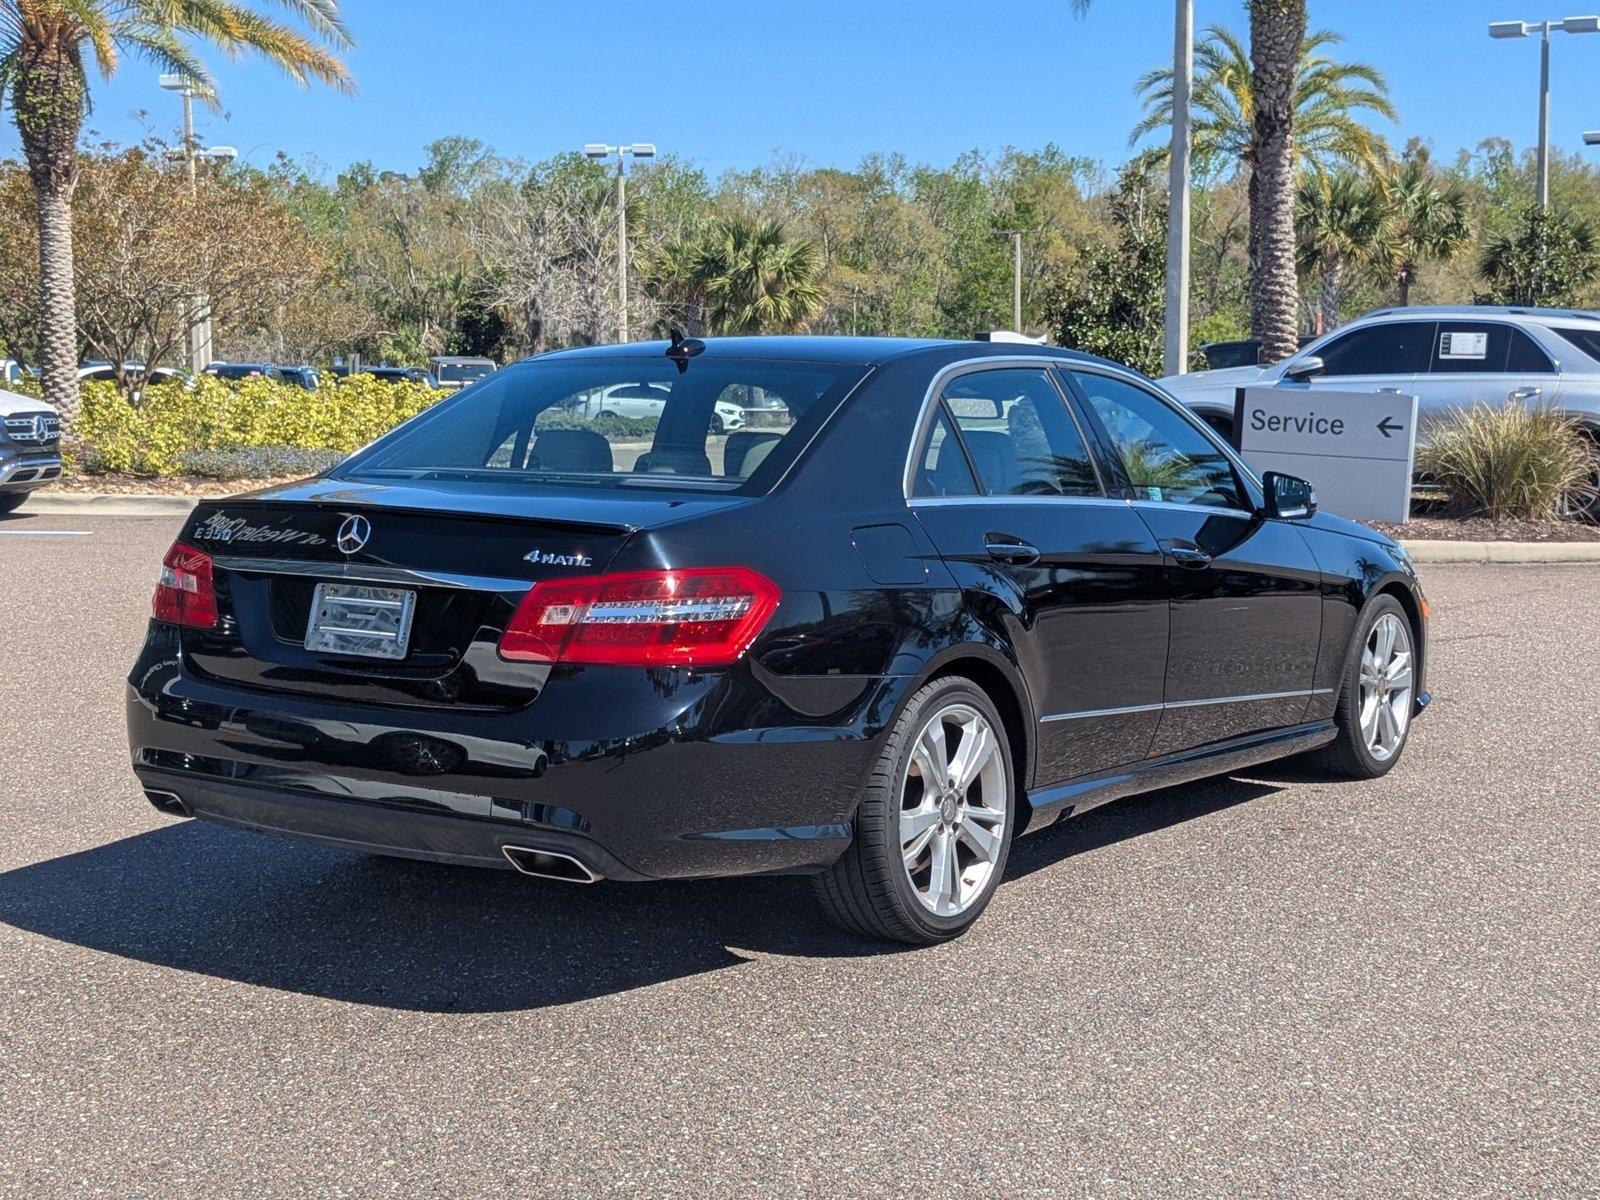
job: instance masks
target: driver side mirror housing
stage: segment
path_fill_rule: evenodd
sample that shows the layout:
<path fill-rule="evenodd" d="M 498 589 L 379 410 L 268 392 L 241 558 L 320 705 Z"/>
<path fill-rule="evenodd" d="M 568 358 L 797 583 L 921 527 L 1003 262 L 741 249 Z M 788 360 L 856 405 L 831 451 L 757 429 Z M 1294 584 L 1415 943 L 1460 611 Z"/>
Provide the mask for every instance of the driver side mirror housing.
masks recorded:
<path fill-rule="evenodd" d="M 1299 477 L 1268 470 L 1263 477 L 1266 515 L 1270 518 L 1286 520 L 1305 520 L 1315 515 L 1318 508 L 1315 486 L 1309 481 Z"/>
<path fill-rule="evenodd" d="M 1306 382 L 1315 377 L 1323 375 L 1326 370 L 1325 362 L 1318 356 L 1308 356 L 1292 362 L 1285 371 L 1284 377 L 1294 382 Z"/>

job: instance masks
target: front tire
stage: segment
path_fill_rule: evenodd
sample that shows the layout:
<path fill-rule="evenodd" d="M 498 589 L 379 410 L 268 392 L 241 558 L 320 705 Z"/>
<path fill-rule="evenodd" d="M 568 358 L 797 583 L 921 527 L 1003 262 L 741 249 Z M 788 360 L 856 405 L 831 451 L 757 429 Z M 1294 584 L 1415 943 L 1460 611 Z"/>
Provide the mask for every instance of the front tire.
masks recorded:
<path fill-rule="evenodd" d="M 965 932 L 983 913 L 1003 874 L 1016 822 L 1011 751 L 1003 723 L 990 699 L 968 679 L 950 677 L 929 683 L 912 697 L 887 739 L 855 814 L 853 843 L 836 864 L 815 880 L 815 892 L 824 911 L 836 924 L 865 936 L 923 946 L 947 941 Z"/>
<path fill-rule="evenodd" d="M 20 508 L 28 496 L 29 492 L 0 493 L 0 515 L 5 515 L 13 512 Z"/>
<path fill-rule="evenodd" d="M 1401 758 L 1409 733 L 1417 678 L 1414 630 L 1404 609 L 1391 595 L 1381 595 L 1364 610 L 1347 657 L 1335 718 L 1337 738 L 1313 757 L 1317 765 L 1336 777 L 1355 780 L 1377 778 L 1388 773 Z"/>

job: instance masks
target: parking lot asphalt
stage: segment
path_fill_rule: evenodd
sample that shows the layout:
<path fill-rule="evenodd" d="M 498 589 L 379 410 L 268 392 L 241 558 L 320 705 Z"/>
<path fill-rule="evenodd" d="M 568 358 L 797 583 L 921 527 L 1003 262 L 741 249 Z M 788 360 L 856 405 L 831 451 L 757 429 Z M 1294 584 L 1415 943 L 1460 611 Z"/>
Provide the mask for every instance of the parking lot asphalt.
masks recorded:
<path fill-rule="evenodd" d="M 0 1196 L 156 1197 L 577 1195 L 1600 1196 L 1600 752 L 1593 676 L 1600 656 L 1600 568 L 1443 566 L 1424 575 L 1436 612 L 1431 687 L 1437 697 L 1397 771 L 1370 785 L 1330 784 L 1283 766 L 1121 802 L 1019 844 L 996 902 L 969 937 L 929 951 L 895 950 L 849 938 L 821 922 L 800 880 L 583 887 L 360 856 L 165 818 L 143 801 L 125 764 L 121 681 L 141 639 L 155 568 L 176 521 L 22 516 L 0 524 Z"/>

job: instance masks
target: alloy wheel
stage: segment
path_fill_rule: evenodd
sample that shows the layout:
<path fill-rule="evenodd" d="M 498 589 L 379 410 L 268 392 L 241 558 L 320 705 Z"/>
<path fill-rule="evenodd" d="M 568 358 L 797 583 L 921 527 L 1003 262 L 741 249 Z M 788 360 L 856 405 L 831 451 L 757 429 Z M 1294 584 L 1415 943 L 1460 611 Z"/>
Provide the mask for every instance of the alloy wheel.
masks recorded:
<path fill-rule="evenodd" d="M 920 904 L 939 918 L 959 916 L 986 894 L 1003 851 L 1008 830 L 1007 783 L 1003 746 L 988 720 L 972 706 L 956 702 L 931 715 L 916 738 L 902 785 L 899 833 L 903 867 Z"/>
<path fill-rule="evenodd" d="M 1414 679 L 1413 657 L 1409 633 L 1403 620 L 1392 612 L 1385 612 L 1375 623 L 1367 638 L 1361 661 L 1360 692 L 1360 720 L 1362 735 L 1368 751 L 1378 762 L 1385 762 L 1397 754 L 1405 738 L 1411 714 Z"/>

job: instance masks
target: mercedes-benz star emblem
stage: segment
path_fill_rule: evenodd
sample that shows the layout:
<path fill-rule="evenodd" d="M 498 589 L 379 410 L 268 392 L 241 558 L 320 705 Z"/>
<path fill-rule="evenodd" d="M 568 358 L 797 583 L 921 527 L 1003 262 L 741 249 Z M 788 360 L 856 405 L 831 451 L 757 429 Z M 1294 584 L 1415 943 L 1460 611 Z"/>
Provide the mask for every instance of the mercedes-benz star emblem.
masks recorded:
<path fill-rule="evenodd" d="M 353 555 L 365 546 L 371 534 L 371 525 L 365 517 L 358 515 L 352 515 L 345 520 L 339 528 L 336 540 L 337 547 L 344 555 Z"/>

